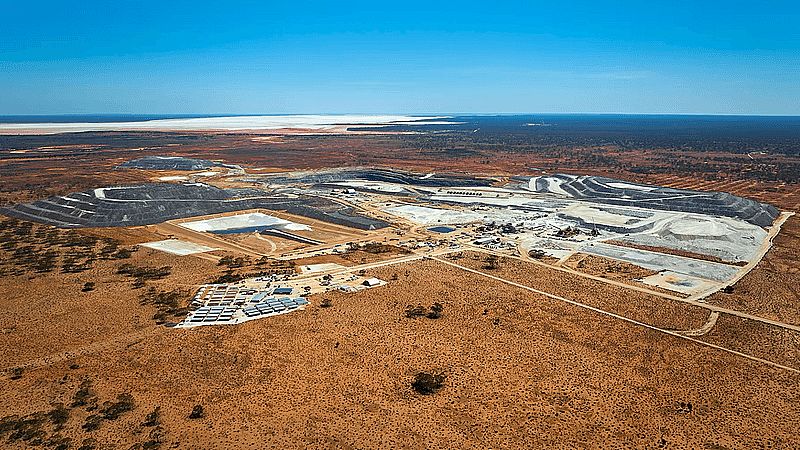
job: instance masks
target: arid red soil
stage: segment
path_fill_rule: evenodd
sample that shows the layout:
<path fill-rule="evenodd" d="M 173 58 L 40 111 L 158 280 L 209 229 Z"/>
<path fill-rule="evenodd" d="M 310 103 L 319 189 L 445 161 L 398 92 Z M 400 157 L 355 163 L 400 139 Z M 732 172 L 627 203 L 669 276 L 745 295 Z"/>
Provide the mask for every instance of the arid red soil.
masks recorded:
<path fill-rule="evenodd" d="M 198 286 L 224 275 L 228 269 L 212 261 L 140 248 L 127 258 L 102 256 L 108 239 L 128 247 L 160 237 L 149 228 L 83 230 L 79 236 L 33 225 L 23 239 L 16 223 L 0 251 L 0 447 L 85 449 L 372 448 L 543 448 L 798 449 L 799 391 L 796 373 L 592 311 L 433 260 L 386 266 L 366 273 L 391 282 L 384 286 L 355 293 L 334 292 L 312 296 L 306 310 L 232 326 L 174 329 L 155 323 L 159 308 L 144 299 L 146 290 L 186 292 L 185 301 Z M 111 169 L 117 163 L 153 153 L 224 160 L 273 170 L 363 165 L 500 174 L 525 174 L 529 167 L 597 174 L 676 187 L 727 191 L 793 210 L 800 206 L 800 191 L 796 185 L 747 179 L 747 171 L 702 174 L 691 167 L 706 156 L 685 151 L 667 174 L 663 168 L 670 153 L 657 150 L 624 155 L 614 148 L 562 149 L 550 159 L 513 150 L 481 147 L 467 154 L 409 145 L 403 136 L 280 136 L 266 140 L 247 135 L 185 134 L 171 146 L 129 144 L 121 133 L 117 144 L 101 147 L 71 147 L 3 156 L 0 166 L 0 199 L 7 204 L 111 184 L 148 181 L 161 174 Z M 496 268 L 487 269 L 484 254 L 465 252 L 446 261 L 664 329 L 697 330 L 710 318 L 706 309 L 513 258 L 500 258 Z M 799 324 L 800 218 L 789 218 L 763 261 L 728 293 L 714 294 L 707 302 L 791 324 Z M 797 332 L 723 314 L 711 331 L 697 340 L 794 368 L 800 368 Z M 641 273 L 590 257 L 576 270 L 626 283 Z M 399 250 L 379 254 L 357 251 L 342 256 L 307 259 L 304 263 L 336 262 L 350 266 L 400 255 Z M 170 267 L 169 274 L 135 287 L 135 278 L 118 271 L 126 263 L 141 268 Z M 411 388 L 418 373 L 445 375 L 442 388 L 426 396 Z M 429 308 L 436 302 L 443 306 L 441 318 L 406 317 L 408 306 Z M 590 151 L 638 165 L 602 164 L 603 159 L 582 160 Z M 263 270 L 252 261 L 236 273 Z M 196 405 L 204 407 L 202 418 L 188 418 Z M 82 244 L 85 234 L 106 239 Z M 87 269 L 65 272 L 61 269 L 84 265 Z M 82 291 L 92 281 L 94 290 Z"/>
<path fill-rule="evenodd" d="M 126 347 L 105 349 L 24 373 L 19 380 L 2 380 L 2 415 L 50 411 L 52 402 L 70 404 L 83 379 L 92 381 L 91 390 L 101 404 L 124 392 L 131 392 L 137 406 L 116 420 L 104 420 L 96 432 L 81 429 L 91 412 L 84 407 L 73 407 L 60 435 L 81 444 L 87 437 L 122 448 L 150 441 L 154 428 L 142 426 L 146 415 L 161 406 L 160 439 L 164 448 L 570 448 L 582 447 L 625 448 L 791 448 L 797 445 L 797 376 L 676 338 L 621 322 L 432 261 L 383 268 L 371 274 L 387 279 L 397 272 L 398 280 L 386 286 L 354 294 L 327 294 L 333 304 L 237 326 L 176 330 L 158 329 Z M 409 387 L 417 372 L 445 373 L 444 386 L 434 395 L 419 395 Z M 444 311 L 440 319 L 404 317 L 406 305 L 441 303 Z M 188 419 L 189 412 L 199 403 L 206 411 L 203 419 Z M 8 448 L 22 448 L 17 440 Z"/>

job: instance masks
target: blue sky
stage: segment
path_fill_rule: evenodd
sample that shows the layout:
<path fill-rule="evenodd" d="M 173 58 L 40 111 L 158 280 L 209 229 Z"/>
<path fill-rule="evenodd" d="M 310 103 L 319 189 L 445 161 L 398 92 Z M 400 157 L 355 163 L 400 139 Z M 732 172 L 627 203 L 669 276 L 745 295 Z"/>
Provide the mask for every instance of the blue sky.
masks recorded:
<path fill-rule="evenodd" d="M 161 114 L 404 113 L 526 113 L 549 112 L 749 114 L 800 115 L 800 1 L 700 1 L 646 2 L 563 1 L 553 2 L 350 2 L 250 1 L 26 2 L 0 1 L 0 114 L 152 113 Z"/>

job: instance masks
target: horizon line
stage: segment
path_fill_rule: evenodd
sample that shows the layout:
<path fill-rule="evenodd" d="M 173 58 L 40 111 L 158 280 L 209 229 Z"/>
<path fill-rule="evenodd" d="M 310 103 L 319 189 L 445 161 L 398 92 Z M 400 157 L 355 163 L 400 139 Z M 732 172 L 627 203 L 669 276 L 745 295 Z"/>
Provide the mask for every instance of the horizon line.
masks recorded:
<path fill-rule="evenodd" d="M 44 113 L 22 114 L 0 114 L 0 117 L 31 117 L 76 116 L 182 116 L 205 117 L 247 117 L 270 116 L 392 116 L 397 115 L 413 117 L 420 116 L 516 116 L 539 115 L 589 115 L 644 116 L 729 116 L 752 117 L 796 117 L 800 118 L 800 114 L 743 113 L 695 113 L 657 112 L 448 112 L 438 112 L 426 113 L 422 112 L 404 113 L 397 112 L 343 113 L 333 113 L 329 112 L 323 113 L 128 113 L 99 112 L 95 113 Z"/>

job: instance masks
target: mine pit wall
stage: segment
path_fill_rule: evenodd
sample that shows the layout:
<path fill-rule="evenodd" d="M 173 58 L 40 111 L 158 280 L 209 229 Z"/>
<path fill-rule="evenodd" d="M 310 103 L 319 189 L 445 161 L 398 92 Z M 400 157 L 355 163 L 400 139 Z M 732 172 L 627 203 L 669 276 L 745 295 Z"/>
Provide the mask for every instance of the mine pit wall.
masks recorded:
<path fill-rule="evenodd" d="M 352 208 L 327 212 L 311 207 L 300 205 L 296 201 L 285 201 L 267 202 L 262 199 L 242 199 L 238 201 L 204 202 L 200 201 L 189 204 L 182 202 L 180 211 L 171 211 L 164 205 L 148 205 L 147 211 L 120 211 L 108 210 L 105 215 L 102 207 L 97 209 L 101 214 L 92 214 L 90 218 L 73 216 L 49 209 L 40 208 L 37 202 L 0 208 L 0 214 L 17 219 L 47 224 L 62 228 L 108 227 L 151 225 L 170 220 L 247 210 L 260 209 L 275 211 L 281 211 L 330 223 L 365 230 L 385 228 L 389 225 L 383 221 L 356 214 Z M 102 221 L 95 220 L 102 217 Z"/>
<path fill-rule="evenodd" d="M 159 156 L 149 156 L 130 161 L 124 162 L 114 167 L 114 169 L 162 170 L 184 171 L 188 172 L 207 169 L 215 167 L 222 167 L 230 169 L 235 169 L 239 168 L 238 166 L 216 161 L 178 157 L 173 157 L 165 155 Z"/>
<path fill-rule="evenodd" d="M 349 168 L 338 170 L 291 177 L 278 175 L 265 177 L 262 181 L 278 184 L 319 184 L 350 181 L 356 180 L 392 183 L 402 185 L 429 187 L 470 187 L 481 186 L 486 187 L 490 186 L 498 180 L 473 177 L 454 174 L 437 174 L 432 177 L 423 179 L 421 175 L 397 170 L 370 168 Z"/>
<path fill-rule="evenodd" d="M 140 203 L 126 202 L 124 209 L 116 208 L 111 202 L 101 201 L 95 207 L 93 214 L 73 215 L 54 210 L 47 200 L 40 200 L 32 203 L 0 208 L 0 214 L 19 219 L 47 224 L 62 228 L 109 227 L 151 225 L 169 220 L 212 214 L 224 213 L 252 209 L 278 209 L 276 204 L 265 199 L 236 199 L 232 200 L 200 200 L 175 202 L 155 200 L 145 201 Z"/>
<path fill-rule="evenodd" d="M 725 200 L 725 203 L 713 202 L 706 197 L 692 197 L 688 199 L 667 199 L 643 200 L 604 198 L 584 198 L 578 197 L 574 200 L 596 204 L 599 209 L 604 209 L 602 205 L 606 205 L 622 208 L 641 208 L 665 211 L 694 213 L 703 215 L 728 217 L 741 220 L 766 229 L 770 227 L 780 214 L 779 210 L 771 205 L 725 193 L 715 193 L 714 198 Z M 629 228 L 604 225 L 608 231 L 619 233 L 631 233 L 644 231 L 649 228 Z M 540 208 L 523 205 L 514 205 L 515 209 L 543 212 L 549 212 Z M 487 207 L 495 207 L 497 206 L 480 202 L 480 197 L 474 197 L 475 201 L 469 204 Z M 460 202 L 450 202 L 446 200 L 437 199 L 435 201 L 443 204 L 465 206 Z M 418 199 L 425 201 L 434 201 L 430 196 L 423 196 Z M 637 214 L 628 214 L 637 218 Z M 582 220 L 575 217 L 576 222 Z M 600 223 L 596 227 L 602 229 Z M 595 225 L 588 225 L 589 229 Z"/>

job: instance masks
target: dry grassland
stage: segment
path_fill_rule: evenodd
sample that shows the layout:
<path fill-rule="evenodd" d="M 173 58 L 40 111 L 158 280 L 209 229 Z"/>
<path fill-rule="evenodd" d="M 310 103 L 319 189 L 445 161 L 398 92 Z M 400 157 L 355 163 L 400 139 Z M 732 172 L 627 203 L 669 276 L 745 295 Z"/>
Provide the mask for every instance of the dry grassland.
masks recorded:
<path fill-rule="evenodd" d="M 454 256 L 453 262 L 460 265 L 527 286 L 555 295 L 591 306 L 660 328 L 679 330 L 688 330 L 700 328 L 708 318 L 708 310 L 654 295 L 627 289 L 539 265 L 510 258 L 500 258 L 497 269 L 487 269 L 486 254 L 474 252 L 462 252 L 463 257 Z"/>
<path fill-rule="evenodd" d="M 350 261 L 350 264 L 345 264 L 343 265 L 362 264 L 369 264 L 384 261 L 407 254 L 402 248 L 389 245 L 380 245 L 379 251 L 352 250 L 340 255 L 345 260 Z"/>
<path fill-rule="evenodd" d="M 55 273 L 40 274 L 33 280 L 28 279 L 29 275 L 0 277 L 0 328 L 6 332 L 0 341 L 1 367 L 16 365 L 28 360 L 77 348 L 90 343 L 152 328 L 155 309 L 149 306 L 141 306 L 139 296 L 146 288 L 133 289 L 131 278 L 115 272 L 123 264 L 133 264 L 140 267 L 171 267 L 171 275 L 164 279 L 148 281 L 147 285 L 162 290 L 185 289 L 187 300 L 199 285 L 209 281 L 224 271 L 214 262 L 192 257 L 180 257 L 142 247 L 129 259 L 114 261 L 97 261 L 90 270 L 75 274 Z M 86 282 L 96 282 L 95 290 L 87 292 L 80 291 Z"/>
<path fill-rule="evenodd" d="M 800 368 L 800 332 L 795 331 L 755 321 L 723 314 L 709 333 L 701 337 L 700 340 L 707 342 L 794 368 Z"/>
<path fill-rule="evenodd" d="M 333 304 L 239 325 L 155 332 L 128 347 L 110 348 L 24 373 L 18 380 L 0 379 L 0 416 L 52 410 L 51 402 L 70 403 L 83 380 L 91 380 L 91 392 L 100 404 L 130 391 L 137 407 L 115 420 L 104 420 L 95 432 L 80 428 L 92 412 L 75 406 L 58 434 L 78 447 L 87 438 L 122 449 L 143 443 L 168 448 L 617 448 L 793 448 L 800 444 L 795 428 L 799 415 L 797 376 L 681 339 L 639 327 L 430 260 L 374 269 L 367 274 L 394 281 L 382 287 L 353 294 L 334 292 L 311 298 L 315 306 L 326 296 Z M 410 383 L 417 372 L 443 372 L 446 385 L 436 394 L 424 396 L 411 391 Z M 541 290 L 548 275 L 534 266 L 503 260 L 495 275 L 523 278 L 523 268 Z M 440 319 L 404 317 L 407 305 L 429 305 L 439 301 L 445 309 Z M 591 288 L 589 296 L 605 296 L 598 286 L 583 285 L 560 274 L 564 297 Z M 56 330 L 51 338 L 44 333 L 25 335 L 34 347 L 51 346 L 71 330 Z M 161 406 L 161 430 L 142 425 L 146 415 Z M 122 315 L 107 317 L 110 326 L 122 332 L 126 319 Z M 192 420 L 187 417 L 195 404 L 203 405 L 206 418 Z M 108 338 L 109 333 L 82 336 L 85 341 Z M 674 325 L 689 326 L 702 321 L 700 316 Z M 6 448 L 25 448 L 22 441 L 13 441 Z M 75 310 L 84 302 L 72 295 Z"/>

